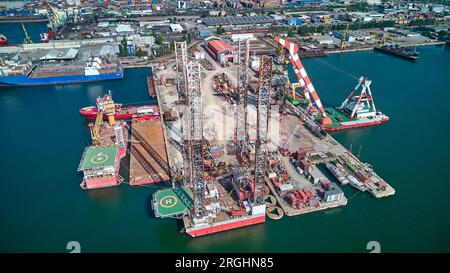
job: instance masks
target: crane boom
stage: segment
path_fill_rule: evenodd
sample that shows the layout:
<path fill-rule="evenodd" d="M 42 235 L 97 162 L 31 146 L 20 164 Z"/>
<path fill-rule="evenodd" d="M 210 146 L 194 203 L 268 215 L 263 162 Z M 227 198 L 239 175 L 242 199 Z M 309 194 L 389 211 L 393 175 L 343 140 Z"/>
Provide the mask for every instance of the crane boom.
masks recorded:
<path fill-rule="evenodd" d="M 352 90 L 346 98 L 342 104 L 339 108 L 340 109 L 341 109 L 347 104 L 349 100 L 364 81 L 364 77 L 361 76 L 358 81 L 358 83 Z"/>
<path fill-rule="evenodd" d="M 91 128 L 91 135 L 92 141 L 94 144 L 98 144 L 100 141 L 100 125 L 102 124 L 103 120 L 103 111 L 99 110 L 98 110 L 95 122 L 93 126 Z"/>
<path fill-rule="evenodd" d="M 305 97 L 308 101 L 309 105 L 312 106 L 312 103 L 310 97 L 313 97 L 314 103 L 320 111 L 322 115 L 322 119 L 321 121 L 323 125 L 332 123 L 332 121 L 327 115 L 324 109 L 320 99 L 301 61 L 298 54 L 299 47 L 295 44 L 286 39 L 284 39 L 279 36 L 275 36 L 275 40 L 285 47 L 289 52 L 291 62 L 293 65 L 297 77 L 305 95 Z"/>
<path fill-rule="evenodd" d="M 21 23 L 23 31 L 25 36 L 24 41 L 25 44 L 29 44 L 33 43 L 23 23 Z"/>

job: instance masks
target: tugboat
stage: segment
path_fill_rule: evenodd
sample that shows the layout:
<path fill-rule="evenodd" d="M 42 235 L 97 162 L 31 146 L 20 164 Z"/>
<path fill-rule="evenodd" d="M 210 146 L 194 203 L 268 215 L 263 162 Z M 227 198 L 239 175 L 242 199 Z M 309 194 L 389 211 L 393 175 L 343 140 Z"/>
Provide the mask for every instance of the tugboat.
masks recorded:
<path fill-rule="evenodd" d="M 4 46 L 8 44 L 8 39 L 2 34 L 0 34 L 0 46 Z"/>
<path fill-rule="evenodd" d="M 402 57 L 406 59 L 415 61 L 415 60 L 419 59 L 419 53 L 415 50 L 399 46 L 398 44 L 392 44 L 394 45 L 390 45 L 378 46 L 373 49 L 380 51 L 393 55 Z"/>

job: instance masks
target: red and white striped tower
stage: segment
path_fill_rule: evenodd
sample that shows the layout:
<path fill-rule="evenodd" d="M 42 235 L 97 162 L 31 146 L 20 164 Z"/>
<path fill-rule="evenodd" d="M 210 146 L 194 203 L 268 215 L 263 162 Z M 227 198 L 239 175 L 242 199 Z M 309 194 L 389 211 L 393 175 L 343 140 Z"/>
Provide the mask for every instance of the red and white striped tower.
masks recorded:
<path fill-rule="evenodd" d="M 321 121 L 323 125 L 330 124 L 332 123 L 331 119 L 327 116 L 320 99 L 301 61 L 298 55 L 298 49 L 299 51 L 298 45 L 295 44 L 286 39 L 281 38 L 280 36 L 276 36 L 274 40 L 278 42 L 288 50 L 290 55 L 290 60 L 294 67 L 298 72 L 296 70 L 296 75 L 302 88 L 307 90 L 307 92 L 304 89 L 304 93 L 308 93 L 309 93 L 318 109 L 319 109 L 322 115 L 322 121 Z M 310 102 L 309 98 L 305 95 L 309 102 Z"/>

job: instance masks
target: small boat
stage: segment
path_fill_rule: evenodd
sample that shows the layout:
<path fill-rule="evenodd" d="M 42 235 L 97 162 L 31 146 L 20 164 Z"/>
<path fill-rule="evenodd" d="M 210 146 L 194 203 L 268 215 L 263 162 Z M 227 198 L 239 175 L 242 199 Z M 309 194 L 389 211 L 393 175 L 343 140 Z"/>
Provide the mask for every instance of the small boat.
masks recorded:
<path fill-rule="evenodd" d="M 4 46 L 8 44 L 8 40 L 5 35 L 1 34 L 0 35 L 0 46 Z"/>

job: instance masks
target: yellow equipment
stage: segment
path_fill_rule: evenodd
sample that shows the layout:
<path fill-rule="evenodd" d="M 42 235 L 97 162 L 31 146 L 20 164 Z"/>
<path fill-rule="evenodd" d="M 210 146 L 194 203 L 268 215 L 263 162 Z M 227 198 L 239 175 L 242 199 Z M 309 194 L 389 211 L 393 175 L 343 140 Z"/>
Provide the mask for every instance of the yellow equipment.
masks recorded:
<path fill-rule="evenodd" d="M 114 103 L 110 104 L 104 104 L 105 113 L 106 113 L 108 120 L 109 125 L 114 126 L 115 124 L 115 117 L 114 115 L 115 111 L 115 107 Z"/>
<path fill-rule="evenodd" d="M 296 96 L 296 88 L 300 87 L 300 83 L 298 82 L 296 82 L 291 85 L 292 91 L 292 100 L 295 101 L 296 99 L 295 94 Z"/>
<path fill-rule="evenodd" d="M 99 145 L 100 137 L 100 127 L 103 121 L 103 112 L 98 110 L 95 122 L 96 123 L 92 126 L 90 126 L 90 131 L 93 144 L 97 145 L 98 143 Z"/>
<path fill-rule="evenodd" d="M 285 54 L 284 47 L 282 46 L 280 46 L 277 51 L 277 57 L 280 62 L 281 63 L 288 64 L 288 60 L 285 60 Z"/>
<path fill-rule="evenodd" d="M 103 108 L 108 118 L 108 121 L 109 125 L 114 126 L 115 124 L 115 116 L 114 118 L 115 110 L 115 104 L 112 99 L 112 95 L 110 89 L 108 95 L 109 99 L 104 101 L 103 104 Z"/>
<path fill-rule="evenodd" d="M 381 45 L 384 45 L 386 41 L 387 36 L 385 32 L 383 32 L 382 38 L 380 42 Z"/>
<path fill-rule="evenodd" d="M 341 42 L 341 50 L 344 50 L 346 47 L 346 40 L 348 35 L 349 25 L 348 23 L 346 26 L 345 32 L 344 30 L 343 35 Z"/>

